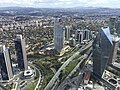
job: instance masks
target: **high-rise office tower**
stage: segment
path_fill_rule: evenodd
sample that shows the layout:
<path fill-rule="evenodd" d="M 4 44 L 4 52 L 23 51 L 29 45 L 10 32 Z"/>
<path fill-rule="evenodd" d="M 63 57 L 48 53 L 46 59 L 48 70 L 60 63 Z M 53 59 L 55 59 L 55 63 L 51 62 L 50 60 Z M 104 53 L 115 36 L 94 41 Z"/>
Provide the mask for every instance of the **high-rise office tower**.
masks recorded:
<path fill-rule="evenodd" d="M 75 39 L 77 43 L 79 39 L 79 35 L 80 31 L 78 28 L 75 32 Z"/>
<path fill-rule="evenodd" d="M 83 31 L 84 30 L 81 30 L 77 29 L 75 34 L 75 38 L 76 42 L 81 43 L 83 40 L 83 36 L 84 38 L 83 34 L 84 36 Z"/>
<path fill-rule="evenodd" d="M 90 31 L 86 29 L 84 30 L 83 31 L 84 35 L 83 39 L 85 40 L 89 40 L 90 38 Z"/>
<path fill-rule="evenodd" d="M 118 19 L 116 23 L 115 24 L 116 32 L 120 37 L 120 18 L 119 21 Z"/>
<path fill-rule="evenodd" d="M 78 40 L 81 44 L 83 41 L 83 32 L 80 32 L 79 34 L 79 38 Z"/>
<path fill-rule="evenodd" d="M 65 29 L 65 39 L 68 40 L 70 39 L 71 33 L 71 26 L 66 26 Z"/>
<path fill-rule="evenodd" d="M 13 78 L 13 74 L 12 65 L 10 54 L 9 48 L 6 48 L 5 45 L 0 45 L 0 70 L 1 68 L 0 72 L 1 70 L 1 75 L 3 80 L 11 80 L 9 79 Z"/>
<path fill-rule="evenodd" d="M 111 34 L 114 34 L 116 31 L 115 26 L 116 20 L 117 22 L 116 17 L 111 17 L 109 20 L 109 26 Z"/>
<path fill-rule="evenodd" d="M 94 31 L 90 31 L 90 39 L 93 39 L 94 35 Z"/>
<path fill-rule="evenodd" d="M 55 18 L 54 23 L 54 43 L 55 51 L 56 49 L 59 53 L 61 51 L 64 46 L 64 31 L 61 19 L 59 18 Z"/>
<path fill-rule="evenodd" d="M 105 69 L 107 64 L 108 64 L 108 62 L 110 59 L 111 54 L 113 45 L 112 38 L 112 36 L 111 36 L 109 28 L 107 27 L 108 28 L 103 28 L 100 30 L 93 43 L 93 71 L 94 75 L 99 76 L 97 77 L 102 77 L 104 70 Z"/>
<path fill-rule="evenodd" d="M 114 35 L 112 37 L 113 46 L 112 49 L 111 58 L 109 62 L 109 64 L 114 63 L 116 61 L 117 57 L 117 51 L 119 47 L 119 44 L 120 38 Z"/>
<path fill-rule="evenodd" d="M 17 36 L 14 42 L 15 42 L 15 47 L 17 59 L 19 69 L 22 70 L 27 70 L 28 69 L 28 65 L 26 53 L 25 46 L 25 39 L 22 38 L 22 35 L 17 35 Z"/>

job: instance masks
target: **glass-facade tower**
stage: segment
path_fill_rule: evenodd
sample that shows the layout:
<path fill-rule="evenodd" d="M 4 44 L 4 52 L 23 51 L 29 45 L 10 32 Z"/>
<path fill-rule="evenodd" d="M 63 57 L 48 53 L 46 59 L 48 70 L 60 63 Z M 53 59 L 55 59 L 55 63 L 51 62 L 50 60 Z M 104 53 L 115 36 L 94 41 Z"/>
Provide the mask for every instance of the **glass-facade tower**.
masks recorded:
<path fill-rule="evenodd" d="M 22 70 L 27 70 L 28 69 L 28 65 L 26 53 L 25 46 L 25 41 L 22 37 L 22 35 L 17 35 L 17 36 L 14 42 L 15 42 L 15 47 L 17 59 L 19 69 Z"/>
<path fill-rule="evenodd" d="M 96 76 L 101 77 L 102 77 L 104 70 L 107 64 L 110 59 L 110 58 L 112 51 L 113 44 L 112 41 L 112 37 L 110 33 L 109 27 L 105 28 L 103 28 L 100 30 L 93 43 L 93 72 Z"/>
<path fill-rule="evenodd" d="M 54 43 L 55 51 L 56 49 L 59 53 L 61 51 L 64 45 L 64 33 L 65 35 L 64 31 L 61 20 L 60 18 L 55 18 L 54 23 Z"/>
<path fill-rule="evenodd" d="M 13 78 L 13 74 L 12 65 L 10 54 L 9 48 L 6 48 L 5 45 L 0 45 L 0 71 L 2 78 L 2 80 L 11 80 L 9 79 Z"/>

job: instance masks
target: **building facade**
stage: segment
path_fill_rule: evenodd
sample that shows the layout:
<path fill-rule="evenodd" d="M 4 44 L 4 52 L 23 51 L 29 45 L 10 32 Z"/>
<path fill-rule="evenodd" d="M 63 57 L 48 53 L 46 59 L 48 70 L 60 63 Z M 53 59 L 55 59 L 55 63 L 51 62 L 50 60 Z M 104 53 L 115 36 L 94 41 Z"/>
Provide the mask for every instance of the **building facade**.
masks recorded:
<path fill-rule="evenodd" d="M 86 30 L 83 30 L 84 37 L 82 38 L 85 40 L 89 40 L 90 38 L 90 30 L 84 29 Z"/>
<path fill-rule="evenodd" d="M 83 30 L 81 30 L 77 29 L 75 33 L 75 37 L 76 43 L 79 43 L 79 45 L 82 41 L 83 43 L 83 36 L 84 38 Z"/>
<path fill-rule="evenodd" d="M 115 26 L 117 35 L 120 36 L 120 19 L 116 22 Z"/>
<path fill-rule="evenodd" d="M 0 68 L 2 79 L 3 80 L 9 80 L 13 78 L 13 74 L 12 65 L 10 54 L 9 48 L 6 48 L 5 45 L 0 45 Z"/>
<path fill-rule="evenodd" d="M 112 34 L 116 33 L 115 24 L 117 20 L 117 18 L 115 17 L 111 17 L 109 20 L 109 26 L 111 34 Z"/>
<path fill-rule="evenodd" d="M 71 31 L 72 27 L 70 26 L 66 26 L 65 29 L 65 38 L 68 42 L 71 36 L 71 33 L 72 29 Z"/>
<path fill-rule="evenodd" d="M 16 39 L 14 40 L 15 44 L 16 55 L 19 69 L 22 70 L 27 70 L 28 69 L 28 65 L 26 53 L 25 46 L 25 39 L 22 38 L 22 35 L 17 35 Z"/>
<path fill-rule="evenodd" d="M 93 43 L 93 71 L 94 75 L 99 76 L 97 77 L 102 77 L 102 76 L 104 72 L 104 68 L 105 70 L 106 66 L 111 58 L 110 58 L 112 51 L 113 44 L 112 41 L 112 36 L 111 36 L 109 28 L 107 27 L 108 28 L 103 28 L 100 30 Z"/>
<path fill-rule="evenodd" d="M 119 47 L 119 44 L 120 38 L 114 35 L 112 37 L 113 46 L 112 49 L 111 60 L 109 61 L 109 65 L 110 64 L 114 63 L 117 59 L 117 51 Z"/>
<path fill-rule="evenodd" d="M 56 49 L 59 53 L 61 51 L 64 46 L 64 33 L 65 35 L 63 27 L 61 20 L 62 19 L 56 18 L 55 17 L 54 24 L 54 43 L 55 51 Z"/>
<path fill-rule="evenodd" d="M 81 30 L 77 29 L 75 33 L 75 38 L 76 42 L 80 44 L 81 42 L 82 44 L 83 40 L 89 40 L 93 37 L 90 36 L 92 35 L 91 31 L 87 29 L 83 30 Z"/>

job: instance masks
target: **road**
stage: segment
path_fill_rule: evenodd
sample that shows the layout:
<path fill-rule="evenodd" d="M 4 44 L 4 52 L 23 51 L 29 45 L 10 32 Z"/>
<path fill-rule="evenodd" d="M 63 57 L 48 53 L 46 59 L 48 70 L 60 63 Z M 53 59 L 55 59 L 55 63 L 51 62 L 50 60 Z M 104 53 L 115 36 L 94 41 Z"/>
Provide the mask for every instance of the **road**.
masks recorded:
<path fill-rule="evenodd" d="M 20 77 L 23 72 L 21 72 L 17 74 L 9 82 L 15 82 L 15 80 L 17 80 L 18 86 L 17 86 L 17 90 L 25 90 L 25 88 L 29 87 L 29 86 L 34 79 L 34 77 L 30 78 L 30 79 L 25 79 L 25 81 L 27 81 L 27 85 L 24 86 L 23 88 L 20 88 L 20 85 L 19 84 L 22 80 L 19 79 Z M 39 90 L 37 88 L 40 88 L 40 83 L 41 83 L 41 73 L 40 70 L 37 68 L 35 66 L 29 63 L 30 66 L 34 68 L 34 70 L 38 71 L 39 72 L 39 79 L 37 84 L 34 90 Z M 0 87 L 3 88 L 3 90 L 9 90 L 5 87 L 3 85 L 7 83 L 4 83 L 3 85 L 1 84 Z M 1 82 L 2 83 L 2 82 Z"/>
<path fill-rule="evenodd" d="M 65 83 L 64 82 L 68 82 L 65 80 L 68 80 L 69 76 L 71 76 L 79 67 L 79 66 L 83 60 L 87 57 L 86 55 L 82 55 L 81 57 L 76 60 L 80 60 L 80 61 L 72 71 L 66 78 L 63 82 L 64 83 L 61 83 L 59 87 L 58 86 L 58 82 L 56 82 L 56 83 L 53 88 L 55 88 L 52 90 L 57 90 L 57 87 L 58 89 L 58 90 L 61 89 L 61 86 L 64 86 Z"/>
<path fill-rule="evenodd" d="M 2 89 L 3 90 L 9 90 L 9 89 L 0 84 L 0 86 Z"/>
<path fill-rule="evenodd" d="M 64 90 L 63 88 L 65 88 L 64 85 L 65 87 L 67 83 L 68 85 L 68 81 L 69 83 L 70 81 L 69 77 L 78 69 L 80 65 L 83 61 L 83 59 L 84 61 L 86 57 L 87 59 L 87 54 L 85 57 L 84 55 L 79 58 L 82 59 L 77 65 L 66 78 L 59 86 L 57 89 L 58 90 L 59 90 L 63 89 Z"/>
<path fill-rule="evenodd" d="M 84 55 L 79 58 L 80 61 L 76 66 L 66 78 L 68 78 L 73 74 L 75 73 L 73 72 L 77 72 L 76 71 L 84 60 L 87 58 L 87 55 Z"/>
<path fill-rule="evenodd" d="M 25 86 L 21 88 L 20 87 L 19 85 L 19 90 L 26 90 L 26 88 L 28 88 L 31 84 L 33 80 L 34 82 L 34 75 L 33 77 L 29 79 L 25 79 L 25 80 L 27 84 L 25 84 Z M 21 81 L 20 80 L 20 82 L 21 82 Z M 20 84 L 20 83 L 19 82 L 19 84 Z M 18 89 L 17 88 L 17 90 L 18 90 Z"/>
<path fill-rule="evenodd" d="M 50 90 L 50 89 L 54 84 L 56 80 L 57 80 L 59 76 L 61 71 L 64 70 L 65 67 L 77 56 L 83 51 L 92 46 L 92 41 L 90 41 L 88 45 L 84 48 L 80 48 L 80 50 L 79 50 L 70 57 L 59 69 L 50 81 L 47 85 L 44 90 Z"/>
<path fill-rule="evenodd" d="M 34 65 L 30 64 L 30 66 L 32 66 L 35 70 L 36 68 L 36 72 L 37 70 L 39 74 L 39 79 L 37 84 L 34 90 L 39 90 L 41 81 L 42 80 L 41 77 L 42 76 L 40 70 L 36 67 Z"/>
<path fill-rule="evenodd" d="M 77 90 L 78 86 L 79 88 L 79 85 L 82 81 L 83 75 L 83 71 L 81 69 L 80 73 L 82 73 L 78 76 L 71 79 L 68 78 L 57 88 L 53 90 L 65 90 L 65 87 L 68 85 L 72 86 L 70 87 L 74 87 L 77 88 L 74 90 Z M 72 88 L 72 90 L 73 90 L 73 89 Z"/>
<path fill-rule="evenodd" d="M 90 58 L 91 57 L 92 53 L 89 56 L 85 54 L 85 55 L 83 55 L 79 58 L 80 62 L 76 65 L 76 67 L 71 71 L 71 73 L 66 77 L 66 79 L 60 84 L 59 87 L 57 88 L 57 90 L 64 90 L 65 87 L 68 84 L 68 80 L 69 82 L 72 82 L 72 80 L 70 80 L 70 78 L 69 78 L 72 74 L 74 74 L 74 72 L 78 69 L 82 62 L 86 60 L 87 62 Z M 83 71 L 84 71 L 83 69 L 80 70 L 80 75 L 83 74 Z M 90 53 L 90 52 L 89 52 Z M 81 60 L 80 59 L 81 59 Z M 87 59 L 87 60 L 86 59 Z M 76 84 L 77 85 L 77 84 Z"/>
<path fill-rule="evenodd" d="M 34 74 L 32 77 L 28 79 L 23 79 L 25 80 L 27 84 L 23 87 L 20 87 L 20 82 L 24 80 L 18 79 L 17 83 L 18 81 L 18 85 L 17 90 L 24 90 L 29 87 L 29 84 L 30 86 L 33 80 L 34 82 Z M 29 67 L 30 66 L 35 70 L 37 70 L 35 66 L 34 66 L 29 63 Z M 20 76 L 19 75 L 19 77 L 20 77 Z"/>
<path fill-rule="evenodd" d="M 70 52 L 72 53 L 65 55 L 67 56 L 64 56 L 58 59 L 59 61 L 64 58 L 68 58 L 74 54 L 76 52 L 72 51 Z M 81 48 L 77 51 L 82 51 L 80 50 L 86 48 L 86 45 L 81 46 L 83 47 L 79 47 Z M 77 47 L 76 45 L 75 47 Z M 91 43 L 91 42 L 90 41 L 90 43 Z"/>
<path fill-rule="evenodd" d="M 18 73 L 19 74 L 14 75 L 14 77 L 10 80 L 4 83 L 5 82 L 1 82 L 1 83 L 0 87 L 1 85 L 2 87 L 7 84 L 13 82 L 15 82 L 16 79 L 20 77 L 21 73 L 24 73 L 22 71 Z M 18 86 L 17 85 L 17 90 L 20 90 Z M 18 80 L 17 82 L 19 82 Z M 4 88 L 6 88 L 5 86 Z M 8 88 L 7 90 L 9 90 Z M 4 89 L 3 88 L 3 90 L 4 90 Z"/>
<path fill-rule="evenodd" d="M 70 62 L 77 56 L 79 55 L 79 52 L 77 52 L 67 60 L 60 68 L 53 77 L 48 84 L 45 89 L 46 90 L 51 90 L 48 88 L 52 87 L 52 86 L 58 77 L 59 77 L 60 73 L 69 63 Z"/>

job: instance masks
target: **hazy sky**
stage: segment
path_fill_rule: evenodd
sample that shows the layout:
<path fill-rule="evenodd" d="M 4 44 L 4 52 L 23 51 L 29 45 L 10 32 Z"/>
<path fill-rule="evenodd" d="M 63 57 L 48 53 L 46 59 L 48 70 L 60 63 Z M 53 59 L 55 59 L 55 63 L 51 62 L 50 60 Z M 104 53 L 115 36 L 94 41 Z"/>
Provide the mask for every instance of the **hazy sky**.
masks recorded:
<path fill-rule="evenodd" d="M 49 7 L 53 8 L 56 7 L 62 8 L 73 7 L 105 7 L 116 8 L 120 8 L 120 0 L 0 0 L 0 7 L 13 6 L 28 7 L 41 7 L 46 8 L 44 7 L 48 8 L 46 7 L 50 8 Z"/>

